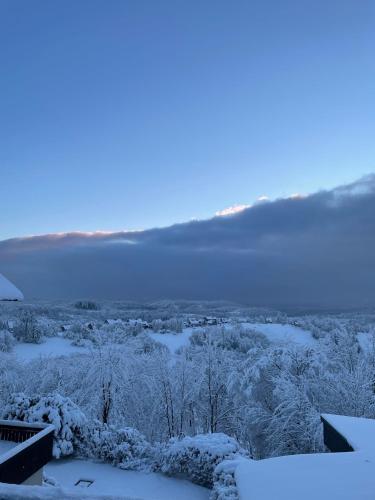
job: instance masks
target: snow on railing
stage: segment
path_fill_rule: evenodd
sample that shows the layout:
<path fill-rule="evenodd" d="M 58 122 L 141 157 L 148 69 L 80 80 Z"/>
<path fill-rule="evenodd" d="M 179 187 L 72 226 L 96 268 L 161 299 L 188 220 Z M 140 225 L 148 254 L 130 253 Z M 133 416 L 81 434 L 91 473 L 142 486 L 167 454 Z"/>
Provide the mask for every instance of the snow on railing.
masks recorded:
<path fill-rule="evenodd" d="M 52 453 L 54 426 L 35 423 L 30 423 L 6 420 L 0 420 L 0 439 L 4 441 L 13 441 L 18 444 L 0 456 L 0 482 L 16 484 L 20 484 L 40 469 L 52 459 Z"/>

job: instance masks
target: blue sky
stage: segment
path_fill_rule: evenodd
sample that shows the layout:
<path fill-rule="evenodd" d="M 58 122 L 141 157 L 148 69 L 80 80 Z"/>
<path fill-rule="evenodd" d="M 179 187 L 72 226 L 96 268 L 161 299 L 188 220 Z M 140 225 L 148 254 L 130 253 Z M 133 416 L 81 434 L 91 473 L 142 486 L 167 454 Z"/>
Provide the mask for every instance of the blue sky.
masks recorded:
<path fill-rule="evenodd" d="M 347 183 L 375 170 L 375 90 L 374 42 L 375 3 L 365 0 L 226 1 L 66 0 L 61 2 L 4 0 L 0 1 L 0 238 L 54 232 L 134 229 L 161 226 L 194 218 L 205 218 L 232 204 L 250 203 L 263 194 L 275 198 L 297 192 L 307 193 Z"/>

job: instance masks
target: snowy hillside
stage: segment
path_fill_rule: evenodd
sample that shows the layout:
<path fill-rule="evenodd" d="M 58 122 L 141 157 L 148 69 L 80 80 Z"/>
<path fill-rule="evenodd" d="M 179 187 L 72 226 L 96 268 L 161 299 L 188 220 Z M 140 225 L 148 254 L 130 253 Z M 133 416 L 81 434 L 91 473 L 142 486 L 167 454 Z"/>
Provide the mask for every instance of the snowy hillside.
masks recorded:
<path fill-rule="evenodd" d="M 15 285 L 14 285 L 2 275 L 0 273 L 0 300 L 23 300 L 23 295 L 20 290 L 17 289 Z"/>
<path fill-rule="evenodd" d="M 233 308 L 202 304 L 199 313 L 197 304 L 170 305 L 81 301 L 73 303 L 64 301 L 54 302 L 0 302 L 0 370 L 5 376 L 1 377 L 0 404 L 3 419 L 47 422 L 55 424 L 54 459 L 44 468 L 50 482 L 42 490 L 46 498 L 79 498 L 77 482 L 87 480 L 80 498 L 139 498 L 143 500 L 186 499 L 237 500 L 294 498 L 324 499 L 335 500 L 334 490 L 340 487 L 339 471 L 345 471 L 345 493 L 342 498 L 367 500 L 373 493 L 373 481 L 366 471 L 373 461 L 361 453 L 325 454 L 321 413 L 356 415 L 374 420 L 375 311 L 288 315 L 284 312 Z M 0 498 L 32 498 L 32 491 L 9 491 L 8 487 L 0 485 Z M 359 444 L 359 437 L 352 433 L 350 443 Z M 333 423 L 341 431 L 340 416 Z M 304 489 L 309 482 L 313 484 L 306 495 Z M 359 494 L 349 497 L 350 488 Z"/>

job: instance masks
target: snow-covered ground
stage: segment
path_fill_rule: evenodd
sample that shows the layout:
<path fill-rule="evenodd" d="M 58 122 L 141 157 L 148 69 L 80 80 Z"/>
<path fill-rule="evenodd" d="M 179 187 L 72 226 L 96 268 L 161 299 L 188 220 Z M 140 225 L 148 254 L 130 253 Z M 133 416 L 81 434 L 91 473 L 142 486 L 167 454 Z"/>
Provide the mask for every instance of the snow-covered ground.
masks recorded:
<path fill-rule="evenodd" d="M 256 461 L 250 460 L 239 465 L 235 473 L 240 500 L 352 500 L 375 500 L 374 462 L 356 458 L 356 453 L 322 453 L 324 454 L 300 455 L 285 456 Z"/>
<path fill-rule="evenodd" d="M 303 345 L 314 345 L 316 342 L 309 331 L 303 329 L 292 325 L 287 324 L 269 323 L 241 323 L 243 327 L 251 329 L 264 334 L 271 342 L 277 342 L 288 343 L 292 342 Z M 185 328 L 182 333 L 150 333 L 151 338 L 167 346 L 171 353 L 175 353 L 180 348 L 189 344 L 189 339 L 193 332 L 196 331 L 202 330 L 201 326 L 196 328 Z M 234 328 L 230 323 L 224 326 L 228 329 Z M 208 326 L 213 329 L 218 328 L 215 326 Z"/>
<path fill-rule="evenodd" d="M 314 345 L 316 342 L 309 331 L 300 328 L 289 324 L 267 323 L 245 323 L 242 325 L 264 334 L 271 342 L 293 342 L 304 345 Z"/>
<path fill-rule="evenodd" d="M 156 341 L 161 343 L 167 346 L 171 353 L 175 353 L 178 349 L 189 344 L 189 339 L 191 335 L 195 328 L 185 328 L 182 333 L 150 333 L 150 337 Z"/>
<path fill-rule="evenodd" d="M 75 459 L 64 459 L 51 462 L 45 467 L 45 473 L 56 480 L 65 490 L 71 490 L 89 492 L 95 495 L 105 494 L 119 496 L 135 497 L 144 500 L 208 500 L 210 491 L 185 480 L 166 477 L 160 474 L 130 471 L 125 471 L 107 464 Z M 93 484 L 87 487 L 74 486 L 81 479 L 94 480 Z"/>
<path fill-rule="evenodd" d="M 48 337 L 42 344 L 21 343 L 17 343 L 14 348 L 14 353 L 19 360 L 24 361 L 29 361 L 42 356 L 57 356 L 88 352 L 87 348 L 72 345 L 70 340 L 59 337 Z M 262 333 L 272 342 L 294 342 L 305 345 L 314 345 L 315 341 L 309 332 L 300 328 L 291 325 L 277 324 L 247 323 L 243 323 L 243 326 Z M 182 333 L 149 333 L 151 338 L 167 346 L 171 353 L 175 353 L 180 348 L 188 345 L 190 337 L 194 330 L 199 330 L 202 328 L 185 328 Z M 228 325 L 227 328 L 232 327 Z"/>
<path fill-rule="evenodd" d="M 48 356 L 52 357 L 57 356 L 68 355 L 76 353 L 88 352 L 86 348 L 71 345 L 70 340 L 58 337 L 48 337 L 42 344 L 22 343 L 17 343 L 14 347 L 13 352 L 18 359 L 22 361 L 29 361 L 37 358 L 41 356 Z"/>

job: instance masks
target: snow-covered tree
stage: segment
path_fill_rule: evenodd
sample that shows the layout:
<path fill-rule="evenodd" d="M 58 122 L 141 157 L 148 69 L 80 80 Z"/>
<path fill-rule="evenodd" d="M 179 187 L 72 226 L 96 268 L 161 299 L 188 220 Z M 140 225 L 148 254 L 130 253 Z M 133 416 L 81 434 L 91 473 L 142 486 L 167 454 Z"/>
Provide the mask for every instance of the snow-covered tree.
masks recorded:
<path fill-rule="evenodd" d="M 3 418 L 13 420 L 18 420 L 32 423 L 36 422 L 52 424 L 55 427 L 54 434 L 53 456 L 56 458 L 73 454 L 75 441 L 80 434 L 83 426 L 86 421 L 85 416 L 79 408 L 68 398 L 63 397 L 58 394 L 54 394 L 43 397 L 39 396 L 29 397 L 21 393 L 13 395 L 5 408 Z"/>
<path fill-rule="evenodd" d="M 42 330 L 34 314 L 31 310 L 25 309 L 20 316 L 14 327 L 13 332 L 18 341 L 32 343 L 42 343 L 43 334 Z"/>
<path fill-rule="evenodd" d="M 8 330 L 0 330 L 0 351 L 3 352 L 11 352 L 15 343 L 15 341 L 14 337 L 10 331 Z"/>

